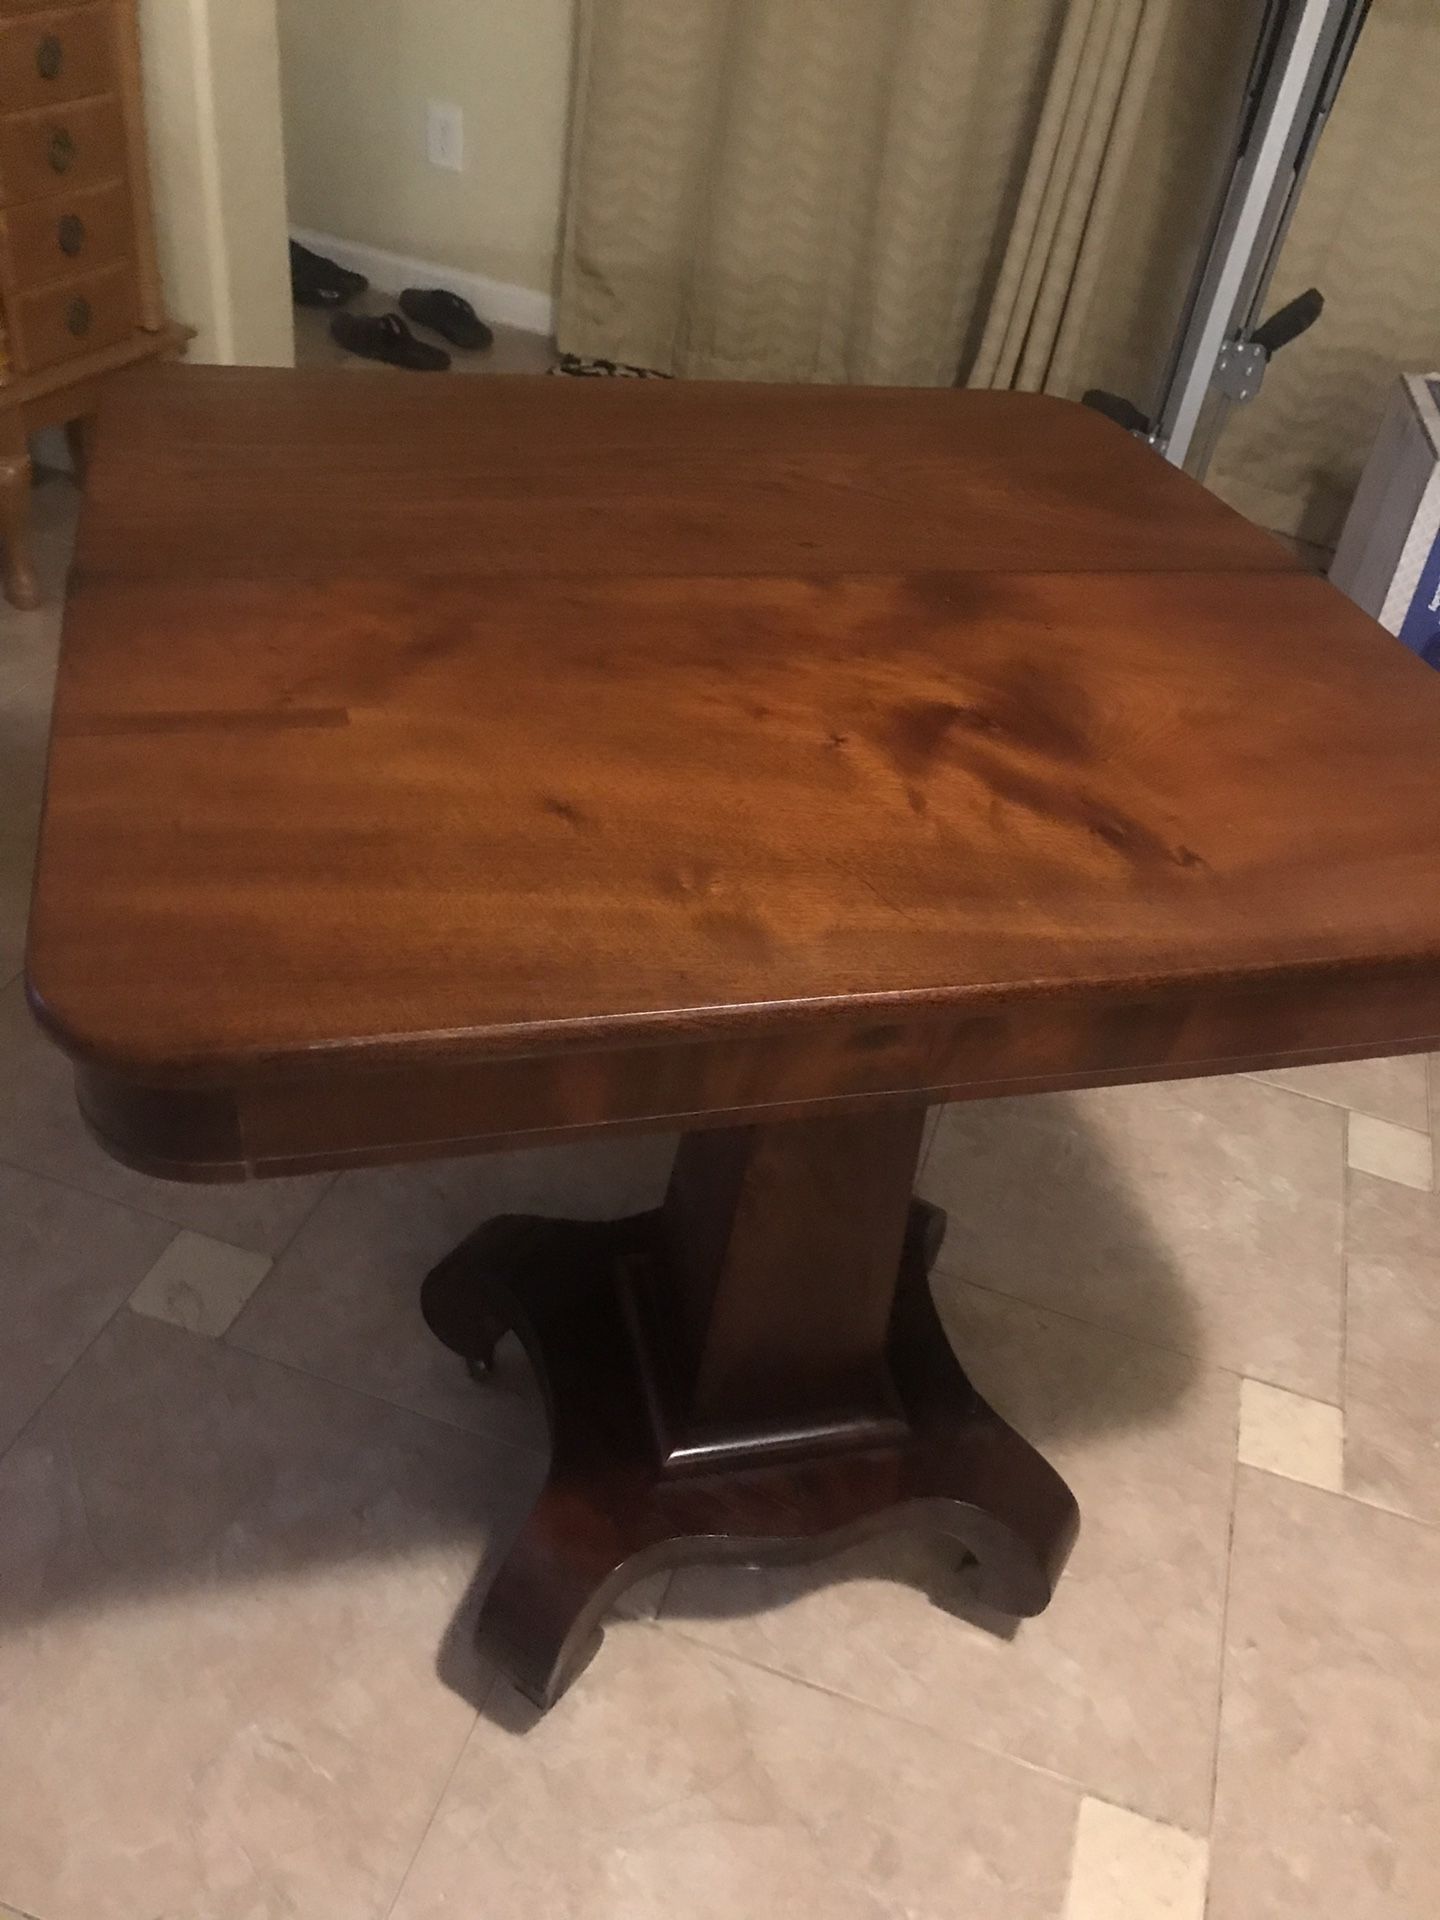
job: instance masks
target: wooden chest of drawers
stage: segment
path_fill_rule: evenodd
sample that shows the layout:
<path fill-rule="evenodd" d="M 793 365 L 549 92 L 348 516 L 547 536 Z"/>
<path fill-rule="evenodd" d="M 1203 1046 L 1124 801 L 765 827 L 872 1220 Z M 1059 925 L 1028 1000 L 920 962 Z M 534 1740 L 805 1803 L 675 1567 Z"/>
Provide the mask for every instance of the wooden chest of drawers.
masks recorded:
<path fill-rule="evenodd" d="M 34 603 L 34 580 L 23 555 L 23 524 L 28 485 L 27 434 L 57 421 L 70 425 L 78 460 L 83 458 L 83 423 L 95 406 L 98 378 L 138 359 L 177 350 L 186 336 L 166 321 L 156 267 L 142 114 L 136 0 L 0 0 L 0 435 L 0 518 L 6 593 L 19 604 Z"/>

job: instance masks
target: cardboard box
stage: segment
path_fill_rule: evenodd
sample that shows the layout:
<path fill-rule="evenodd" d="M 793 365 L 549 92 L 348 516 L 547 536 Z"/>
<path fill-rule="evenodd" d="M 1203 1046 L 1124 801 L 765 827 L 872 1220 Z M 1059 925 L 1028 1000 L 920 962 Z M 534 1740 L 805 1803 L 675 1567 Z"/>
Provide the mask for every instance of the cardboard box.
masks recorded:
<path fill-rule="evenodd" d="M 1404 376 L 1395 392 L 1365 470 L 1330 571 L 1330 580 L 1430 664 L 1440 669 L 1440 374 Z"/>

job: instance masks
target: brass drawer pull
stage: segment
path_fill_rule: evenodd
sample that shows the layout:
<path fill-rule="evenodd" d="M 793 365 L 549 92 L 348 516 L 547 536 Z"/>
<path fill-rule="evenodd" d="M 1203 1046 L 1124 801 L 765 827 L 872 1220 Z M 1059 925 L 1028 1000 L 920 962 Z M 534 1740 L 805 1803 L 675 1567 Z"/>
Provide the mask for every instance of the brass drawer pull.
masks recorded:
<path fill-rule="evenodd" d="M 81 252 L 87 236 L 84 222 L 77 214 L 69 213 L 62 216 L 58 223 L 57 233 L 59 248 L 66 256 L 73 257 Z"/>
<path fill-rule="evenodd" d="M 60 38 L 51 32 L 43 36 L 38 45 L 36 55 L 36 66 L 41 77 L 52 81 L 60 75 L 64 62 L 63 46 Z"/>
<path fill-rule="evenodd" d="M 93 314 L 90 302 L 83 296 L 77 296 L 68 303 L 66 311 L 66 324 L 71 334 L 78 338 L 85 336 L 91 325 Z"/>
<path fill-rule="evenodd" d="M 52 169 L 58 173 L 65 173 L 74 162 L 77 150 L 75 139 L 67 129 L 60 127 L 52 133 L 49 145 L 49 159 Z"/>

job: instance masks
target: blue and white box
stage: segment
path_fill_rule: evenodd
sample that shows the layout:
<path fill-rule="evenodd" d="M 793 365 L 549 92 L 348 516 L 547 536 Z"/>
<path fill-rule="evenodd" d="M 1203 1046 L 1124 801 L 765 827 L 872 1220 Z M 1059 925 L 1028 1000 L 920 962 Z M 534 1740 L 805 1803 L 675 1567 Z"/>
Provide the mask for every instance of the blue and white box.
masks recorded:
<path fill-rule="evenodd" d="M 1431 665 L 1440 668 L 1440 374 L 1404 376 L 1393 397 L 1359 486 L 1330 571 L 1330 580 Z"/>

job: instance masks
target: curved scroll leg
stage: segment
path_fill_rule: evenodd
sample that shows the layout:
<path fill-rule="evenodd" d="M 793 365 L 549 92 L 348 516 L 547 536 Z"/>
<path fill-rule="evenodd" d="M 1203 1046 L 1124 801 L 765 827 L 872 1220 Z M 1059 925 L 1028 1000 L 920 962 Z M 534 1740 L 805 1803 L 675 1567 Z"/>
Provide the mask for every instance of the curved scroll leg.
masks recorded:
<path fill-rule="evenodd" d="M 944 1215 L 924 1202 L 913 1204 L 890 1330 L 890 1363 L 914 1433 L 906 1474 L 914 1493 L 933 1502 L 929 1523 L 955 1540 L 975 1564 L 976 1596 L 999 1611 L 1022 1616 L 1035 1615 L 1046 1607 L 1078 1533 L 1078 1508 L 1068 1486 L 1050 1464 L 991 1408 L 975 1389 L 954 1354 L 934 1304 L 928 1275 L 944 1236 Z"/>
<path fill-rule="evenodd" d="M 603 1642 L 602 1622 L 619 1595 L 654 1565 L 666 1564 L 663 1552 L 653 1561 L 640 1562 L 614 1542 L 599 1515 L 578 1513 L 574 1490 L 551 1480 L 509 1550 L 486 1596 L 480 1620 L 480 1637 L 522 1693 L 542 1711 L 552 1705 L 590 1663 Z"/>
<path fill-rule="evenodd" d="M 421 1285 L 421 1312 L 430 1331 L 445 1346 L 465 1360 L 474 1377 L 482 1377 L 492 1371 L 497 1343 L 514 1325 L 514 1303 L 507 1295 L 501 1266 L 485 1256 L 492 1241 L 503 1248 L 505 1220 L 490 1221 L 438 1263 Z"/>

